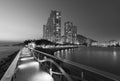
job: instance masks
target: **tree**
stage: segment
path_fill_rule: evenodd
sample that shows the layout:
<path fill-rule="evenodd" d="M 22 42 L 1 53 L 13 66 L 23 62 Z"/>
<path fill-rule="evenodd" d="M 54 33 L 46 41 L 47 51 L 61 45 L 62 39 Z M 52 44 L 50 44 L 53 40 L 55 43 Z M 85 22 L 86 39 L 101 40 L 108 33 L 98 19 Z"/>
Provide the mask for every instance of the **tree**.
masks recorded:
<path fill-rule="evenodd" d="M 24 43 L 26 46 L 27 44 L 32 42 L 32 40 L 25 40 Z"/>

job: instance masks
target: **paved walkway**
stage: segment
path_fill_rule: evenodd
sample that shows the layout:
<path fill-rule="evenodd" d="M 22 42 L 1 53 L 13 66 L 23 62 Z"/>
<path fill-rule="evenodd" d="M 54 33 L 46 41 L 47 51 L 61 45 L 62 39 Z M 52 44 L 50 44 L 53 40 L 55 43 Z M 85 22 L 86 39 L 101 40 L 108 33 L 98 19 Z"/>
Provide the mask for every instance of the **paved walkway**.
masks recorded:
<path fill-rule="evenodd" d="M 51 74 L 50 76 L 47 72 L 40 71 L 39 63 L 36 61 L 34 59 L 29 49 L 24 47 L 21 51 L 20 56 L 19 54 L 19 59 L 17 58 L 18 59 L 17 64 L 17 68 L 13 77 L 12 81 L 54 81 L 52 77 L 51 78 Z M 10 76 L 10 73 L 6 73 L 9 74 Z M 10 81 L 10 80 L 11 79 L 7 80 Z"/>

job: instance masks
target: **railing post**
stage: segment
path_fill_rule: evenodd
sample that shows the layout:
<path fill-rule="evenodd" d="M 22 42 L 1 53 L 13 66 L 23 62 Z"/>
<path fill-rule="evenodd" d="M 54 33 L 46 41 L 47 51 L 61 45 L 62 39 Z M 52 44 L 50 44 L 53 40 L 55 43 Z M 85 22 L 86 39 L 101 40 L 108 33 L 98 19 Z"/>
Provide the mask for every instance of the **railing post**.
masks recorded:
<path fill-rule="evenodd" d="M 60 81 L 63 81 L 63 75 L 60 75 Z"/>
<path fill-rule="evenodd" d="M 51 69 L 50 67 L 49 72 L 52 77 L 52 68 Z"/>
<path fill-rule="evenodd" d="M 47 58 L 48 57 L 44 56 L 43 59 L 46 60 Z M 46 61 L 45 63 L 44 63 L 46 67 L 47 65 Z"/>

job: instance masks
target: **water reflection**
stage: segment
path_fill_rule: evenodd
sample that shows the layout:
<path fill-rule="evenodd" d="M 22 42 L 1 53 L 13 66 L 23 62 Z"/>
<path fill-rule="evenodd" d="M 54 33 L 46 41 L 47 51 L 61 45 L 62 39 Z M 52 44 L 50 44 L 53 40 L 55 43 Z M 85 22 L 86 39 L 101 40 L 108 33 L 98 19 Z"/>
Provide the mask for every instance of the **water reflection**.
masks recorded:
<path fill-rule="evenodd" d="M 105 71 L 110 72 L 117 75 L 120 75 L 120 69 L 119 71 L 120 65 L 120 48 L 103 48 L 91 47 L 89 48 L 85 47 L 81 48 L 83 47 L 79 48 L 69 49 L 62 50 L 59 52 L 55 52 L 56 57 L 64 59 L 71 60 L 71 61 L 86 65 L 92 67 Z"/>
<path fill-rule="evenodd" d="M 62 50 L 55 52 L 54 51 L 54 56 L 55 56 L 62 59 L 69 59 L 70 57 L 70 53 L 71 55 L 73 53 L 73 49 L 64 49 L 66 50 Z"/>
<path fill-rule="evenodd" d="M 66 48 L 65 50 L 65 54 L 69 53 L 68 52 Z"/>
<path fill-rule="evenodd" d="M 113 54 L 113 58 L 115 62 L 117 59 L 117 53 L 114 49 Z"/>

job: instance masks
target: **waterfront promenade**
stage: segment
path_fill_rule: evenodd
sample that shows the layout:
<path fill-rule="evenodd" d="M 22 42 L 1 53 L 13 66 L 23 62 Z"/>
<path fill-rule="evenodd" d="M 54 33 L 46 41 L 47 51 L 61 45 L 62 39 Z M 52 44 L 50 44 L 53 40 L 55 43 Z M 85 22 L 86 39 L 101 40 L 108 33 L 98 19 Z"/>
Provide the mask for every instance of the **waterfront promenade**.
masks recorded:
<path fill-rule="evenodd" d="M 93 78 L 97 79 L 95 78 L 98 76 L 100 76 L 97 80 L 98 81 L 106 81 L 108 80 L 103 80 L 105 79 L 100 77 L 102 76 L 107 78 L 108 79 L 110 80 L 108 81 L 119 81 L 120 79 L 119 77 L 115 76 L 112 74 L 105 72 L 99 70 L 91 67 L 88 67 L 88 66 L 76 63 L 69 60 L 63 59 L 58 58 L 54 56 L 53 55 L 38 51 L 39 50 L 28 48 L 29 47 L 25 47 L 21 49 L 9 67 L 2 78 L 1 81 L 63 81 L 65 80 L 60 78 L 60 76 L 64 76 L 65 76 L 66 79 L 67 77 L 67 81 L 72 81 L 72 80 L 73 79 L 77 79 L 78 80 L 73 80 L 73 81 L 89 81 L 93 80 L 91 81 L 97 81 Z M 44 70 L 45 68 L 46 67 L 42 67 L 41 64 L 42 63 L 46 65 L 47 64 L 42 62 L 47 62 L 45 61 L 52 63 L 56 65 L 57 67 L 61 72 L 55 72 L 50 69 L 50 68 L 46 70 Z M 70 66 L 75 67 L 77 67 L 77 69 L 82 69 L 81 71 L 79 70 L 80 71 L 73 70 L 74 69 L 70 67 L 69 69 L 71 68 L 72 71 L 69 71 L 69 72 L 66 69 L 65 71 L 61 68 L 68 68 Z M 93 74 L 96 74 L 92 78 L 85 75 L 88 75 L 88 73 L 93 76 Z M 53 74 L 56 74 L 61 75 L 58 77 L 53 77 Z M 74 73 L 78 72 L 79 76 L 73 75 Z M 41 59 L 41 55 L 42 57 L 44 56 L 48 58 Z M 68 66 L 63 67 L 61 66 L 66 65 L 67 64 Z M 68 72 L 68 73 L 67 75 L 66 72 Z M 72 77 L 73 78 L 71 79 L 70 77 Z M 62 65 L 60 64 L 64 64 Z M 50 65 L 51 67 L 51 64 Z"/>

